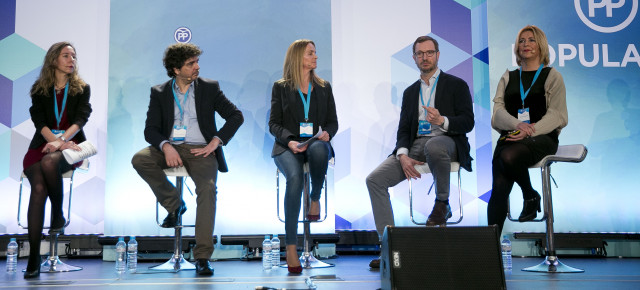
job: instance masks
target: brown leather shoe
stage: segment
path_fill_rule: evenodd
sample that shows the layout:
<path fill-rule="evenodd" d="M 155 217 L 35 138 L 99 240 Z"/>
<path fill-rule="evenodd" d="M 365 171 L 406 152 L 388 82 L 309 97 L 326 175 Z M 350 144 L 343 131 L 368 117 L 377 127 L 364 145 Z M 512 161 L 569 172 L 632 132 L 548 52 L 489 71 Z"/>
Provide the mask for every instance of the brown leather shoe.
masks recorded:
<path fill-rule="evenodd" d="M 450 205 L 446 202 L 440 201 L 436 199 L 436 201 L 432 210 L 431 214 L 430 214 L 426 223 L 426 226 L 446 226 L 446 221 L 453 216 L 452 215 Z"/>
<path fill-rule="evenodd" d="M 371 260 L 369 264 L 369 267 L 372 268 L 380 268 L 380 258 L 376 258 L 376 259 Z"/>

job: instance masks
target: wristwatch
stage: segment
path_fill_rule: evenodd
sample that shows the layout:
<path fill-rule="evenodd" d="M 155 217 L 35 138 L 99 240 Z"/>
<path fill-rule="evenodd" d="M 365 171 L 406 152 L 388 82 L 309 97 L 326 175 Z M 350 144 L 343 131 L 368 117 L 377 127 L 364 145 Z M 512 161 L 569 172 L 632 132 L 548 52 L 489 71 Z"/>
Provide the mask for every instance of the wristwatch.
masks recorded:
<path fill-rule="evenodd" d="M 64 136 L 60 136 L 60 139 L 65 143 L 68 141 Z"/>

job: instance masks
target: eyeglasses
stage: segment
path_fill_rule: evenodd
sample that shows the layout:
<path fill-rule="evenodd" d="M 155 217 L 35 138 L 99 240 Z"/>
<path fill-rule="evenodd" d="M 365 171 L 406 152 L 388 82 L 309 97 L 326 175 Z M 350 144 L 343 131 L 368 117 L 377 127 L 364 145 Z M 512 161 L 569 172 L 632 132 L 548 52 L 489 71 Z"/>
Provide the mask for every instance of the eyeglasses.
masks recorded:
<path fill-rule="evenodd" d="M 431 57 L 435 55 L 438 51 L 439 50 L 430 50 L 426 51 L 416 51 L 413 55 L 419 58 Z"/>

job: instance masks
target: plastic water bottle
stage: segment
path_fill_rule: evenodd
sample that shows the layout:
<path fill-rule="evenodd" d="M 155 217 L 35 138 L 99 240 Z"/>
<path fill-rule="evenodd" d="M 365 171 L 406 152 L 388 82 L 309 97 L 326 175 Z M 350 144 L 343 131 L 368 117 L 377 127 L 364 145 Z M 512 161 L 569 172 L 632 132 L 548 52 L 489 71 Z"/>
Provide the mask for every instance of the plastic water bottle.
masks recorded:
<path fill-rule="evenodd" d="M 137 260 L 138 248 L 138 244 L 135 238 L 135 236 L 130 236 L 129 243 L 128 241 L 127 248 L 127 267 L 129 272 L 134 274 L 137 270 Z"/>
<path fill-rule="evenodd" d="M 119 239 L 116 245 L 116 257 L 115 259 L 116 265 L 115 267 L 118 274 L 123 274 L 126 270 L 126 245 L 124 241 L 124 237 L 119 237 Z"/>
<path fill-rule="evenodd" d="M 272 240 L 271 239 L 272 255 L 272 263 L 273 267 L 277 269 L 279 267 L 280 263 L 280 241 L 277 235 L 278 234 L 274 234 Z"/>
<path fill-rule="evenodd" d="M 512 245 L 510 240 L 509 240 L 507 235 L 503 235 L 503 239 L 501 242 L 502 260 L 503 266 L 505 270 L 511 270 L 512 268 Z"/>
<path fill-rule="evenodd" d="M 263 270 L 270 270 L 272 267 L 272 259 L 271 253 L 272 247 L 271 240 L 269 236 L 270 235 L 265 235 L 265 239 L 262 244 L 262 251 L 263 257 L 262 255 Z"/>
<path fill-rule="evenodd" d="M 16 238 L 11 238 L 7 248 L 6 257 L 7 255 L 6 270 L 9 273 L 15 273 L 17 270 L 17 261 L 18 245 L 16 241 Z"/>

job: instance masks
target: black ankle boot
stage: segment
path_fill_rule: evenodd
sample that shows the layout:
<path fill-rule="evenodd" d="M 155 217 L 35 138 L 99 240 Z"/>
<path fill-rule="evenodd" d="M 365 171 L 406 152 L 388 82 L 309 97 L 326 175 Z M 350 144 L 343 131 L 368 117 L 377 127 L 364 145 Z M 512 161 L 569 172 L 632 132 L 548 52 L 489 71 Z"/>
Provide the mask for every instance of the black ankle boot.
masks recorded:
<path fill-rule="evenodd" d="M 540 202 L 541 198 L 539 194 L 535 192 L 536 196 L 535 197 L 530 199 L 524 200 L 523 204 L 523 208 L 521 213 L 518 219 L 519 222 L 523 222 L 530 221 L 536 218 L 537 214 L 536 211 L 541 213 L 541 207 Z"/>

